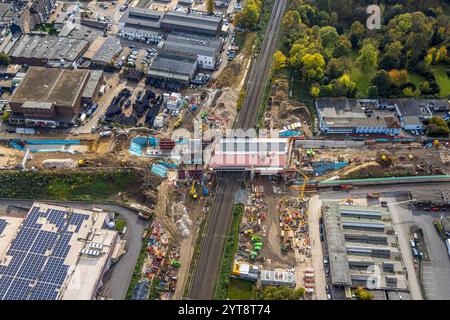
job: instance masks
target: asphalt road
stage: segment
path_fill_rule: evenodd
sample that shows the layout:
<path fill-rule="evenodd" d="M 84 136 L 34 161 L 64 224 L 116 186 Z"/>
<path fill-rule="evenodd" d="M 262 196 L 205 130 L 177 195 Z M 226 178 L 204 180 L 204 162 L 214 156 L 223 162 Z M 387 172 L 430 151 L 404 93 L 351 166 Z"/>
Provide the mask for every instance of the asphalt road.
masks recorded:
<path fill-rule="evenodd" d="M 127 242 L 126 248 L 127 252 L 121 258 L 108 272 L 108 276 L 103 280 L 104 284 L 100 289 L 101 295 L 111 299 L 120 300 L 125 299 L 128 288 L 142 244 L 142 236 L 148 222 L 139 218 L 135 212 L 124 207 L 116 205 L 98 204 L 90 202 L 76 202 L 66 201 L 62 202 L 56 201 L 41 201 L 47 203 L 71 205 L 78 208 L 85 209 L 91 209 L 94 207 L 100 208 L 121 214 L 127 221 L 127 231 L 124 238 Z M 0 205 L 10 205 L 26 207 L 31 207 L 33 201 L 27 200 L 10 200 L 0 199 Z"/>
<path fill-rule="evenodd" d="M 412 257 L 410 245 L 408 241 L 411 226 L 415 225 L 423 230 L 424 238 L 427 250 L 431 261 L 423 261 L 422 282 L 424 290 L 424 299 L 431 300 L 450 300 L 450 259 L 444 242 L 439 236 L 433 224 L 434 220 L 439 217 L 442 213 L 429 212 L 405 209 L 398 205 L 390 205 L 391 214 L 397 218 L 397 226 L 398 232 L 404 233 L 404 244 L 402 248 L 403 259 L 407 267 L 412 264 Z"/>
<path fill-rule="evenodd" d="M 215 283 L 217 279 L 221 263 L 225 241 L 232 219 L 232 215 L 234 204 L 234 198 L 239 186 L 239 181 L 244 177 L 242 172 L 227 172 L 220 175 L 214 198 L 214 202 L 206 229 L 206 233 L 202 239 L 201 250 L 194 273 L 190 294 L 190 299 L 212 299 L 214 295 Z M 247 92 L 242 109 L 234 125 L 234 129 L 242 129 L 246 130 L 255 126 L 258 109 L 261 103 L 265 86 L 268 76 L 272 57 L 274 53 L 276 44 L 276 39 L 281 25 L 281 21 L 286 5 L 286 0 L 279 0 L 275 2 L 260 52 L 251 70 L 247 85 Z"/>

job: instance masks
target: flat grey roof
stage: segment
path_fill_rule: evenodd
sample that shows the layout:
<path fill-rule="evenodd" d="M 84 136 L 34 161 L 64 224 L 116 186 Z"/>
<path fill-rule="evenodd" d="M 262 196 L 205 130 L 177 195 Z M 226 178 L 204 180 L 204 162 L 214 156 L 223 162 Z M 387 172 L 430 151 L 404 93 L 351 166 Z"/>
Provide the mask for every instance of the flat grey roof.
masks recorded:
<path fill-rule="evenodd" d="M 360 104 L 357 99 L 339 98 L 321 98 L 316 100 L 316 105 L 321 117 L 330 118 L 367 118 Z"/>
<path fill-rule="evenodd" d="M 89 71 L 80 69 L 76 70 L 36 67 L 31 67 L 27 72 L 25 77 L 19 85 L 10 100 L 10 102 L 23 103 L 27 101 L 46 102 L 55 103 L 61 105 L 73 107 L 88 77 Z"/>
<path fill-rule="evenodd" d="M 169 34 L 164 44 L 164 49 L 177 51 L 181 52 L 185 52 L 197 55 L 210 56 L 215 56 L 219 50 L 221 45 L 221 39 L 214 37 L 189 37 L 181 35 L 173 34 Z"/>
<path fill-rule="evenodd" d="M 342 228 L 340 224 L 339 204 L 334 202 L 323 202 L 324 209 L 323 216 L 324 218 L 325 228 L 328 247 L 330 270 L 333 285 L 344 285 L 349 286 L 352 284 L 350 270 L 348 261 L 346 243 Z"/>
<path fill-rule="evenodd" d="M 120 22 L 127 26 L 131 26 L 144 27 L 155 29 L 159 29 L 162 18 L 164 14 L 163 12 L 148 10 L 144 8 L 139 8 L 131 7 L 121 16 Z"/>
<path fill-rule="evenodd" d="M 109 63 L 122 49 L 120 42 L 117 38 L 113 37 L 107 37 L 105 41 L 97 51 L 92 58 L 92 61 L 98 61 L 106 63 Z"/>
<path fill-rule="evenodd" d="M 371 228 L 380 229 L 384 229 L 385 225 L 382 223 L 369 223 L 355 222 L 345 221 L 341 224 L 345 227 L 356 227 Z"/>
<path fill-rule="evenodd" d="M 91 70 L 89 79 L 82 94 L 82 97 L 90 98 L 93 96 L 101 77 L 102 77 L 103 73 L 101 70 Z"/>
<path fill-rule="evenodd" d="M 54 36 L 45 36 L 25 34 L 21 36 L 14 46 L 10 50 L 9 55 L 18 58 L 32 58 L 54 60 L 74 61 L 78 57 L 87 49 L 89 42 L 86 40 Z"/>
<path fill-rule="evenodd" d="M 153 62 L 150 67 L 149 71 L 163 71 L 175 74 L 188 75 L 190 76 L 193 68 L 196 62 L 196 59 L 185 59 L 175 58 L 159 55 L 154 58 Z"/>
<path fill-rule="evenodd" d="M 218 32 L 223 18 L 212 16 L 207 16 L 195 14 L 187 14 L 179 12 L 167 12 L 164 16 L 161 23 L 163 24 L 181 27 L 179 28 L 195 31 L 204 31 L 209 33 L 213 33 Z"/>
<path fill-rule="evenodd" d="M 401 117 L 414 116 L 421 116 L 425 114 L 429 114 L 429 111 L 425 105 L 420 106 L 418 100 L 414 99 L 397 99 L 395 100 L 397 109 L 398 112 Z"/>

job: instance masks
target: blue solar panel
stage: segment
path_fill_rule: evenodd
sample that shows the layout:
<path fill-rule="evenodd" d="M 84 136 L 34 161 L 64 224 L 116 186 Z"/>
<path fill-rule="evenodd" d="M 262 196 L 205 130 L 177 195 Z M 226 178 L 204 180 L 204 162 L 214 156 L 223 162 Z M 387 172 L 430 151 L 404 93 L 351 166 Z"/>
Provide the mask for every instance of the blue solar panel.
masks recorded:
<path fill-rule="evenodd" d="M 27 251 L 29 251 L 30 246 L 31 247 L 35 240 L 37 236 L 39 231 L 36 229 L 29 228 L 25 227 L 22 227 L 20 231 L 17 235 L 15 239 L 13 240 L 10 248 L 14 250 Z"/>
<path fill-rule="evenodd" d="M 12 282 L 9 288 L 9 289 L 4 297 L 5 300 L 24 300 L 28 299 L 28 295 L 31 293 L 31 289 L 30 285 L 31 281 L 22 279 L 15 278 Z"/>
<path fill-rule="evenodd" d="M 26 253 L 12 250 L 9 250 L 6 254 L 12 256 L 12 258 L 8 265 L 3 268 L 2 274 L 10 276 L 15 276 L 24 260 L 26 255 Z"/>
<path fill-rule="evenodd" d="M 33 254 L 29 253 L 26 257 L 16 276 L 22 278 L 33 280 L 37 278 L 41 272 L 42 269 L 46 260 L 47 260 L 47 257 L 42 255 Z"/>
<path fill-rule="evenodd" d="M 3 300 L 3 297 L 7 291 L 11 283 L 12 283 L 13 277 L 2 275 L 0 275 L 0 300 Z"/>
<path fill-rule="evenodd" d="M 0 266 L 0 299 L 13 300 L 27 299 L 42 300 L 46 299 L 52 300 L 57 298 L 58 292 L 64 282 L 68 272 L 69 267 L 63 263 L 71 247 L 69 243 L 73 233 L 66 230 L 73 225 L 78 233 L 84 220 L 89 219 L 89 215 L 76 213 L 70 214 L 66 211 L 49 209 L 44 212 L 38 207 L 33 207 L 24 222 L 16 237 L 12 242 L 7 254 L 12 257 L 8 264 Z M 51 224 L 55 226 L 51 231 L 41 229 L 42 225 L 37 222 L 40 217 L 44 217 Z M 0 234 L 3 225 L 0 218 Z M 34 288 L 29 285 L 36 283 Z M 46 255 L 50 251 L 50 256 Z"/>
<path fill-rule="evenodd" d="M 62 285 L 65 279 L 69 267 L 66 265 L 64 265 L 64 259 L 50 257 L 39 279 L 40 281 L 55 284 Z"/>
<path fill-rule="evenodd" d="M 0 219 L 0 234 L 2 234 L 2 233 L 6 227 L 7 225 L 7 224 L 6 220 L 2 219 Z"/>
<path fill-rule="evenodd" d="M 73 234 L 69 233 L 64 233 L 62 234 L 61 234 L 53 250 L 51 255 L 52 257 L 56 257 L 65 258 L 70 250 L 69 242 Z"/>
<path fill-rule="evenodd" d="M 30 250 L 33 253 L 45 254 L 47 250 L 50 250 L 54 244 L 58 236 L 58 234 L 53 232 L 41 230 L 38 235 L 37 237 L 38 241 L 36 241 L 33 245 Z"/>
<path fill-rule="evenodd" d="M 57 289 L 58 291 L 61 287 L 56 285 L 40 282 L 38 282 L 32 292 L 29 298 L 31 300 L 54 300 L 56 299 L 58 294 Z"/>

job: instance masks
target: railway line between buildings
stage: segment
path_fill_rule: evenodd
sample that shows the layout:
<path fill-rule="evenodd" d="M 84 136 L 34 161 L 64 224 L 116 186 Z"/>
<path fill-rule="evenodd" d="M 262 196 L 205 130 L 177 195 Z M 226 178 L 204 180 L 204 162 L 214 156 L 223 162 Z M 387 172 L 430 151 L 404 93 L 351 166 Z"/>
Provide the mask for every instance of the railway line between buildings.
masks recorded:
<path fill-rule="evenodd" d="M 218 277 L 227 235 L 231 225 L 235 200 L 235 195 L 244 176 L 244 172 L 224 172 L 218 176 L 219 180 L 214 196 L 211 212 L 205 227 L 206 232 L 201 241 L 199 258 L 196 262 L 189 299 L 214 299 L 215 284 Z M 255 127 L 257 115 L 263 96 L 266 83 L 268 79 L 272 57 L 275 51 L 277 37 L 281 27 L 281 20 L 287 4 L 287 0 L 275 0 L 270 18 L 262 44 L 261 49 L 251 69 L 247 84 L 247 91 L 242 108 L 232 128 L 246 130 Z"/>

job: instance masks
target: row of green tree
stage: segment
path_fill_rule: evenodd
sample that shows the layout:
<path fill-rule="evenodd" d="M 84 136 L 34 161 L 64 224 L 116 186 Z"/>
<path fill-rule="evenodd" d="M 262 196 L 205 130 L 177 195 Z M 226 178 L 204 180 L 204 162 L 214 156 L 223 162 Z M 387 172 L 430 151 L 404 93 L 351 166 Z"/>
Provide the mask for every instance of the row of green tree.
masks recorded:
<path fill-rule="evenodd" d="M 287 68 L 301 80 L 303 86 L 307 87 L 312 96 L 341 96 L 354 97 L 357 92 L 357 86 L 351 76 L 353 68 L 357 68 L 372 81 L 367 93 L 370 96 L 396 97 L 429 96 L 439 95 L 440 89 L 431 66 L 435 64 L 450 65 L 450 19 L 448 13 L 448 1 L 440 0 L 432 1 L 441 5 L 423 10 L 424 1 L 381 1 L 383 22 L 380 30 L 368 30 L 364 24 L 367 18 L 366 5 L 372 1 L 358 0 L 290 0 L 288 9 L 282 21 L 282 44 L 280 49 L 274 56 L 274 70 Z M 412 83 L 409 79 L 411 73 L 424 79 L 419 85 Z"/>

